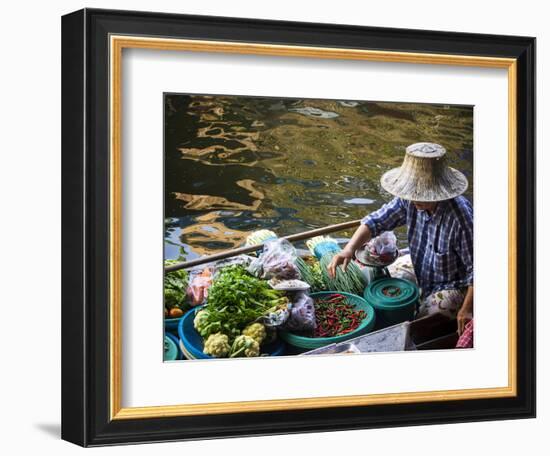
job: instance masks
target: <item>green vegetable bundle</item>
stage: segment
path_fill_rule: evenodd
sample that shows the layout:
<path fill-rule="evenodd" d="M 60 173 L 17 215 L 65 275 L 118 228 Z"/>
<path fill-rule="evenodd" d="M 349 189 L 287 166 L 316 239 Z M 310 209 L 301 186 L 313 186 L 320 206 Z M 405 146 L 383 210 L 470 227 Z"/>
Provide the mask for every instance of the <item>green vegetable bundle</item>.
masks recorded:
<path fill-rule="evenodd" d="M 335 255 L 342 250 L 338 245 L 335 240 L 327 236 L 316 236 L 305 243 L 309 249 L 319 260 L 320 267 L 323 281 L 329 290 L 336 291 L 346 292 L 362 296 L 364 290 L 368 284 L 366 279 L 361 270 L 353 260 L 349 263 L 345 272 L 342 270 L 341 266 L 337 267 L 335 278 L 331 277 L 328 272 L 328 267 Z"/>
<path fill-rule="evenodd" d="M 315 259 L 312 265 L 308 264 L 305 260 L 298 256 L 296 263 L 295 263 L 300 273 L 301 279 L 311 286 L 310 292 L 314 292 L 325 291 L 327 290 L 326 286 L 324 282 L 319 262 Z"/>
<path fill-rule="evenodd" d="M 263 243 L 269 240 L 277 239 L 277 235 L 271 230 L 261 229 L 263 230 L 258 230 L 254 232 L 247 236 L 245 244 L 247 246 L 258 245 Z"/>
<path fill-rule="evenodd" d="M 189 279 L 189 275 L 187 271 L 182 269 L 164 274 L 164 304 L 167 309 L 178 307 L 182 309 L 188 307 L 187 300 L 187 290 Z M 176 260 L 165 260 L 165 266 L 166 266 L 178 263 Z"/>
<path fill-rule="evenodd" d="M 271 310 L 288 304 L 288 301 L 281 292 L 274 290 L 263 280 L 251 276 L 242 265 L 233 265 L 221 269 L 215 277 L 210 288 L 206 306 L 202 311 L 197 314 L 195 325 L 198 331 L 203 337 L 207 337 L 211 334 L 219 332 L 227 335 L 231 340 L 238 336 L 243 329 L 250 323 L 255 321 Z"/>

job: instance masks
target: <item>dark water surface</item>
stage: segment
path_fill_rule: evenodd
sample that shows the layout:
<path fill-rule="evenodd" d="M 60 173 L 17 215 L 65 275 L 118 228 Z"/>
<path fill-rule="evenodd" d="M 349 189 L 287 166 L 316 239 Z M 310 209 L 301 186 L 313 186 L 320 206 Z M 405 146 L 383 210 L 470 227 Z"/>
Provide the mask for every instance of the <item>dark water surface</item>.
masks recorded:
<path fill-rule="evenodd" d="M 359 218 L 376 209 L 391 198 L 379 185 L 380 176 L 386 171 L 401 164 L 406 146 L 415 142 L 437 142 L 446 148 L 452 166 L 464 172 L 471 184 L 465 196 L 472 198 L 473 111 L 472 107 L 440 105 L 230 96 L 178 95 L 165 95 L 165 258 L 193 258 L 243 245 L 247 235 L 258 229 L 270 229 L 282 236 Z M 402 229 L 396 233 L 404 247 L 405 233 Z M 335 233 L 333 237 L 350 237 L 350 232 Z"/>

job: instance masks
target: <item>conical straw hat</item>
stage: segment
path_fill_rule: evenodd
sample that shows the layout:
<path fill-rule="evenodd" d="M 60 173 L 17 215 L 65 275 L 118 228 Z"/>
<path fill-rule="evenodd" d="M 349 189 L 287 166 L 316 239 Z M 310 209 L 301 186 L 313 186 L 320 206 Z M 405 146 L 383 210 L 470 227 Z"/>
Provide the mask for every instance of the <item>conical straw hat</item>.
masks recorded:
<path fill-rule="evenodd" d="M 446 150 L 440 145 L 432 143 L 416 143 L 407 147 L 405 157 L 401 167 L 392 169 L 384 174 L 381 179 L 381 184 L 384 189 L 395 196 L 408 200 L 423 202 L 433 202 L 451 199 L 465 192 L 468 187 L 468 180 L 461 172 L 447 165 Z"/>

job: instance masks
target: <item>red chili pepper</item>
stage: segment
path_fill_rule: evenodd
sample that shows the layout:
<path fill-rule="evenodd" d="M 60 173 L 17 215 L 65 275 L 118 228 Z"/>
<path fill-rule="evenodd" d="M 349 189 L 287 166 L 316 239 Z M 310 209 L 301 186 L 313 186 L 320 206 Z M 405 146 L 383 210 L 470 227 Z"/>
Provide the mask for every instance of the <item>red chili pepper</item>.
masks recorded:
<path fill-rule="evenodd" d="M 354 306 L 347 302 L 346 298 L 342 295 L 338 294 L 333 294 L 323 299 L 318 299 L 315 304 L 316 312 L 316 317 L 317 327 L 313 334 L 317 337 L 331 337 L 336 335 L 347 334 L 357 328 L 366 316 L 366 313 L 362 310 L 355 310 Z"/>

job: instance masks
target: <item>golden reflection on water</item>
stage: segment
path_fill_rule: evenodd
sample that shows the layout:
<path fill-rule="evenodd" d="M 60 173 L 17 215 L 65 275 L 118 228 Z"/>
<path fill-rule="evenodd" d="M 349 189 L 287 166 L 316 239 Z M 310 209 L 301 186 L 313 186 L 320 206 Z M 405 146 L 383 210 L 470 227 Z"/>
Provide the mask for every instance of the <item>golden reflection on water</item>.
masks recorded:
<path fill-rule="evenodd" d="M 208 195 L 194 195 L 176 192 L 174 194 L 177 199 L 186 202 L 185 209 L 196 210 L 198 211 L 203 210 L 213 211 L 218 210 L 236 210 L 247 211 L 245 210 L 255 211 L 260 207 L 264 194 L 253 187 L 255 183 L 252 179 L 245 179 L 236 182 L 237 185 L 249 191 L 249 195 L 253 200 L 252 204 L 248 205 L 230 201 L 223 197 L 220 197 Z"/>

